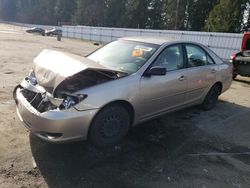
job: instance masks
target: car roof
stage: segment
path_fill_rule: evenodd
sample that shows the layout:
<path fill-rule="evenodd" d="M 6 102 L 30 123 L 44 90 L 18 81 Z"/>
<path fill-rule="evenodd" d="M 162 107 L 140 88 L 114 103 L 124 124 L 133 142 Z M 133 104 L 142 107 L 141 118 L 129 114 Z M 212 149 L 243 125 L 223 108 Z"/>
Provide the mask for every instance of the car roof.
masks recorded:
<path fill-rule="evenodd" d="M 139 42 L 148 43 L 159 45 L 163 45 L 164 43 L 177 41 L 175 37 L 158 37 L 142 36 L 137 36 L 133 37 L 125 37 L 120 39 L 122 40 L 126 40 Z"/>

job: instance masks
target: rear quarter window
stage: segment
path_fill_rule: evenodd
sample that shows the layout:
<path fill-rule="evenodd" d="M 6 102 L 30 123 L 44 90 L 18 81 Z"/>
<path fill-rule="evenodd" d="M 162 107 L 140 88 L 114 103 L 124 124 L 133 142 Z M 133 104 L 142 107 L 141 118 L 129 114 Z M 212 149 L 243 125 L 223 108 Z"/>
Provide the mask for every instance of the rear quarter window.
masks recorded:
<path fill-rule="evenodd" d="M 224 62 L 216 53 L 209 48 L 205 46 L 203 46 L 203 47 L 211 57 L 214 61 L 216 64 L 223 64 Z"/>

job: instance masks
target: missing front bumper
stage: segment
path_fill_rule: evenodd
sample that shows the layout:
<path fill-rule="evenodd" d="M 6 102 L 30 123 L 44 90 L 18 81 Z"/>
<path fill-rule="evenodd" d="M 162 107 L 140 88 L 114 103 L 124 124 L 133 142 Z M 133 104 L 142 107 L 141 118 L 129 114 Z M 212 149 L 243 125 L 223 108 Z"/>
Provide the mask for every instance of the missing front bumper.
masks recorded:
<path fill-rule="evenodd" d="M 18 86 L 14 91 L 13 96 L 17 106 L 17 111 L 19 118 L 23 123 L 27 129 L 29 129 L 32 133 L 45 140 L 51 142 L 66 142 L 78 140 L 83 140 L 87 139 L 88 129 L 90 125 L 93 118 L 97 112 L 97 110 L 90 110 L 81 112 L 77 111 L 73 108 L 66 110 L 61 111 L 59 110 L 53 110 L 47 111 L 42 113 L 36 110 L 22 94 L 20 86 Z"/>

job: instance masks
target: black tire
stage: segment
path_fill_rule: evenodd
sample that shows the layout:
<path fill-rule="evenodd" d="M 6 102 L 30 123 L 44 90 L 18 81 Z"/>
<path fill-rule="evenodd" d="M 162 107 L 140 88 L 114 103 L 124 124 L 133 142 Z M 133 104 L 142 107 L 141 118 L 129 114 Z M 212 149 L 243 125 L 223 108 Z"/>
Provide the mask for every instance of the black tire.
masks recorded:
<path fill-rule="evenodd" d="M 209 110 L 213 109 L 216 105 L 218 101 L 218 98 L 220 94 L 220 87 L 218 85 L 214 85 L 210 90 L 207 95 L 201 106 L 203 110 Z"/>
<path fill-rule="evenodd" d="M 88 137 L 90 142 L 94 145 L 98 147 L 105 147 L 112 146 L 120 142 L 126 135 L 128 131 L 130 124 L 130 119 L 128 111 L 123 107 L 119 105 L 110 105 L 101 110 L 94 119 L 91 125 Z"/>

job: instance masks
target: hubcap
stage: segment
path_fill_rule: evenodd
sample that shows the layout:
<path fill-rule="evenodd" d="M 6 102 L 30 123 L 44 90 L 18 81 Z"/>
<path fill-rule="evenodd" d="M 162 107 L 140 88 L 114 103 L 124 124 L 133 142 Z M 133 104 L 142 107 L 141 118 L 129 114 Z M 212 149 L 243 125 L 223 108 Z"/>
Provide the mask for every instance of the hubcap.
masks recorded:
<path fill-rule="evenodd" d="M 120 121 L 119 117 L 115 116 L 110 116 L 112 117 L 108 117 L 105 119 L 101 128 L 101 134 L 105 137 L 113 137 L 119 134 L 121 127 L 121 119 Z"/>

